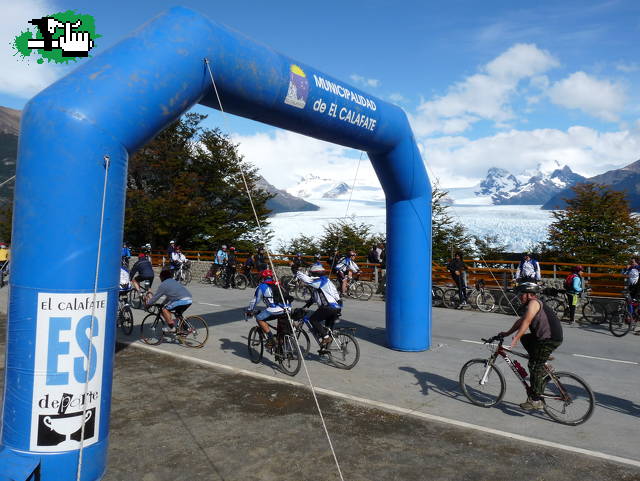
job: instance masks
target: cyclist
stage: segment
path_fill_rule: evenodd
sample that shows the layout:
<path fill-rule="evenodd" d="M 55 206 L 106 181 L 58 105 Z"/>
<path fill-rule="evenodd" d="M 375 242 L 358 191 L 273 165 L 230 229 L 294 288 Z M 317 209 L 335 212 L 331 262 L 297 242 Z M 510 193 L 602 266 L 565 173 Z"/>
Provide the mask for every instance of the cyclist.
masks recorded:
<path fill-rule="evenodd" d="M 540 288 L 535 282 L 523 282 L 516 286 L 515 291 L 526 310 L 522 316 L 513 325 L 508 331 L 501 332 L 499 336 L 506 337 L 515 332 L 510 348 L 514 348 L 520 341 L 529 355 L 529 361 L 528 365 L 531 378 L 531 390 L 525 402 L 520 404 L 521 408 L 527 410 L 539 410 L 543 408 L 541 395 L 543 390 L 544 366 L 553 351 L 561 345 L 563 340 L 563 335 L 561 323 L 554 311 L 542 302 L 537 296 Z M 525 334 L 528 328 L 531 332 Z"/>
<path fill-rule="evenodd" d="M 131 251 L 126 242 L 123 245 L 121 256 L 122 257 L 121 261 L 122 265 L 128 268 L 129 266 L 130 259 L 131 255 Z"/>
<path fill-rule="evenodd" d="M 465 275 L 467 268 L 462 259 L 462 254 L 458 251 L 452 260 L 448 263 L 447 268 L 458 289 L 459 297 L 461 302 L 460 306 L 467 306 L 467 297 Z"/>
<path fill-rule="evenodd" d="M 127 293 L 131 288 L 129 271 L 122 265 L 120 269 L 120 275 L 119 290 L 120 294 Z"/>
<path fill-rule="evenodd" d="M 581 295 L 584 289 L 582 274 L 583 268 L 580 264 L 572 268 L 572 273 L 567 276 L 565 280 L 565 288 L 570 317 L 569 324 L 573 325 L 575 318 L 575 312 Z"/>
<path fill-rule="evenodd" d="M 541 273 L 539 264 L 537 260 L 533 259 L 529 253 L 524 253 L 520 262 L 518 268 L 516 272 L 516 282 L 526 282 L 524 281 L 536 282 L 541 280 Z"/>
<path fill-rule="evenodd" d="M 339 293 L 332 282 L 328 279 L 323 265 L 313 265 L 309 270 L 309 276 L 299 271 L 296 274 L 296 278 L 300 280 L 313 289 L 312 296 L 303 307 L 308 308 L 315 303 L 318 305 L 318 309 L 311 315 L 309 319 L 321 342 L 321 346 L 326 346 L 331 342 L 331 338 L 328 333 L 327 328 L 332 329 L 336 321 L 341 314 L 342 304 Z M 325 323 L 325 327 L 322 326 L 322 319 Z"/>
<path fill-rule="evenodd" d="M 140 282 L 149 281 L 149 288 L 153 283 L 155 274 L 149 257 L 142 253 L 138 254 L 138 260 L 131 269 L 130 276 L 131 282 L 136 291 L 140 292 Z"/>
<path fill-rule="evenodd" d="M 3 287 L 5 283 L 5 278 L 9 271 L 9 262 L 10 252 L 5 243 L 0 243 L 0 287 Z"/>
<path fill-rule="evenodd" d="M 178 314 L 182 314 L 192 303 L 192 297 L 190 292 L 182 285 L 172 277 L 172 270 L 166 269 L 160 272 L 161 283 L 157 291 L 154 296 L 150 290 L 145 299 L 145 305 L 150 306 L 157 302 L 161 297 L 165 296 L 165 302 L 162 308 L 161 314 L 168 327 L 163 328 L 163 332 L 168 333 L 176 333 L 175 320 L 172 315 L 171 311 L 174 310 Z"/>
<path fill-rule="evenodd" d="M 235 251 L 236 251 L 235 247 L 231 246 L 227 254 L 227 261 L 225 271 L 224 288 L 235 287 L 235 278 L 237 261 Z"/>
<path fill-rule="evenodd" d="M 360 269 L 357 265 L 353 259 L 356 255 L 356 252 L 352 250 L 349 250 L 346 255 L 339 260 L 335 266 L 334 269 L 340 282 L 341 292 L 343 296 L 347 294 L 347 279 L 351 279 L 353 273 L 359 273 Z"/>
<path fill-rule="evenodd" d="M 175 251 L 175 240 L 171 240 L 167 249 L 167 257 L 171 260 L 173 252 Z"/>
<path fill-rule="evenodd" d="M 268 265 L 266 261 L 266 257 L 264 249 L 265 248 L 259 247 L 254 257 L 254 260 L 255 266 L 258 270 L 262 271 L 267 269 Z"/>
<path fill-rule="evenodd" d="M 175 270 L 179 269 L 187 260 L 183 253 L 182 255 L 181 246 L 176 246 L 175 249 L 171 255 L 171 260 L 170 269 Z"/>
<path fill-rule="evenodd" d="M 316 253 L 315 255 L 314 253 L 314 261 L 312 265 L 313 266 L 318 265 L 322 266 L 321 260 L 321 256 L 320 253 Z"/>
<path fill-rule="evenodd" d="M 261 281 L 256 289 L 253 297 L 246 311 L 246 315 L 255 315 L 258 324 L 267 338 L 267 346 L 271 348 L 274 344 L 273 335 L 267 322 L 269 320 L 274 319 L 288 311 L 290 311 L 292 298 L 288 294 L 282 285 L 275 282 L 273 271 L 266 269 L 261 272 Z M 256 309 L 257 305 L 262 301 L 267 307 L 259 312 Z M 281 327 L 278 321 L 278 331 Z"/>
<path fill-rule="evenodd" d="M 632 258 L 626 268 L 621 272 L 627 276 L 627 283 L 630 297 L 633 299 L 638 299 L 640 288 L 640 266 L 638 262 L 638 258 Z"/>
<path fill-rule="evenodd" d="M 297 253 L 290 265 L 291 273 L 295 276 L 299 269 L 302 268 L 309 266 L 307 264 L 302 257 L 302 253 Z"/>

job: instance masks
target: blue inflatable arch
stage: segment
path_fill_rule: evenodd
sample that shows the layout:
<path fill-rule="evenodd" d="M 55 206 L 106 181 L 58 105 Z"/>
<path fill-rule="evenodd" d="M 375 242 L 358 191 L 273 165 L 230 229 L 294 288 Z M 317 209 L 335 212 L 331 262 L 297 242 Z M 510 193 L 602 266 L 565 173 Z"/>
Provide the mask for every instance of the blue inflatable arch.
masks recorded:
<path fill-rule="evenodd" d="M 42 481 L 74 479 L 81 451 L 83 480 L 99 480 L 106 467 L 118 285 L 128 157 L 196 103 L 219 109 L 204 59 L 210 62 L 225 112 L 367 152 L 385 192 L 387 212 L 387 274 L 386 330 L 389 348 L 414 352 L 430 348 L 431 186 L 404 111 L 313 68 L 282 55 L 184 7 L 165 12 L 104 53 L 98 55 L 33 98 L 23 111 L 16 182 L 12 245 L 12 261 L 1 456 L 28 463 L 40 463 Z"/>

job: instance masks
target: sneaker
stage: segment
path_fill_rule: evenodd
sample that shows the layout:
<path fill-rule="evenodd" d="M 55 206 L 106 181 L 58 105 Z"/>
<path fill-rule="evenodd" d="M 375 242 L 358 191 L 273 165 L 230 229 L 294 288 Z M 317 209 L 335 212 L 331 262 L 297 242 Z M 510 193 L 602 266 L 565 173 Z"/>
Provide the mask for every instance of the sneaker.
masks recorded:
<path fill-rule="evenodd" d="M 469 304 L 465 301 L 464 301 L 459 305 L 462 306 L 466 306 Z"/>
<path fill-rule="evenodd" d="M 520 407 L 525 410 L 542 410 L 543 408 L 543 404 L 541 400 L 533 400 L 529 398 L 525 402 L 520 404 Z"/>
<path fill-rule="evenodd" d="M 162 330 L 163 334 L 172 334 L 176 333 L 176 329 L 175 324 L 174 326 L 168 327 L 163 327 Z"/>

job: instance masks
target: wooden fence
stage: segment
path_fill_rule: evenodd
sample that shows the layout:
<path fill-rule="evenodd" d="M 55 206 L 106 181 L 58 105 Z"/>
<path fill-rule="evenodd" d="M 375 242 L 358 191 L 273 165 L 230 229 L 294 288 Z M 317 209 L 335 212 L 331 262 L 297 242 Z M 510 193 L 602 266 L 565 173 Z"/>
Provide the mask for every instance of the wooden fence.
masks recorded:
<path fill-rule="evenodd" d="M 583 275 L 587 287 L 591 288 L 591 295 L 601 297 L 622 297 L 625 286 L 625 275 L 621 273 L 624 265 L 611 265 L 539 262 L 542 276 L 544 280 L 552 280 L 557 285 L 562 283 L 567 275 L 571 273 L 573 266 L 580 265 L 584 268 Z M 478 280 L 482 279 L 489 288 L 512 287 L 514 277 L 520 261 L 490 260 L 483 261 L 477 260 L 464 260 L 467 266 L 468 284 L 472 285 Z M 453 285 L 452 278 L 445 265 L 433 263 L 432 278 L 435 285 Z"/>

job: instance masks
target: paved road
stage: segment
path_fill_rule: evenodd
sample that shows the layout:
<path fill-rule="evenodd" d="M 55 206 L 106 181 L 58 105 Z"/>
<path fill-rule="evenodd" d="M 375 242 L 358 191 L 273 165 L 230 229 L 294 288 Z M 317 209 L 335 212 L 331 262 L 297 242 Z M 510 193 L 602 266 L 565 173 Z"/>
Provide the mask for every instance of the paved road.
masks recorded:
<path fill-rule="evenodd" d="M 486 348 L 473 342 L 506 328 L 513 321 L 506 316 L 440 309 L 434 310 L 432 350 L 420 353 L 407 353 L 387 349 L 384 332 L 384 304 L 379 301 L 348 301 L 344 311 L 344 325 L 356 327 L 361 346 L 361 362 L 351 371 L 342 371 L 321 363 L 315 356 L 309 360 L 308 367 L 314 386 L 346 395 L 398 407 L 400 411 L 437 416 L 515 434 L 640 461 L 637 446 L 637 430 L 640 402 L 638 390 L 640 369 L 639 338 L 631 335 L 621 339 L 614 338 L 604 329 L 566 328 L 565 334 L 566 341 L 557 353 L 554 364 L 558 370 L 570 370 L 587 379 L 596 394 L 597 408 L 591 420 L 580 427 L 566 427 L 553 422 L 544 416 L 524 413 L 516 406 L 525 396 L 514 377 L 505 370 L 508 383 L 507 395 L 500 408 L 484 409 L 473 406 L 461 395 L 457 381 L 459 370 L 467 359 L 486 356 Z M 251 292 L 220 289 L 194 284 L 190 286 L 196 303 L 188 312 L 203 315 L 211 328 L 209 343 L 202 349 L 191 350 L 178 345 L 162 344 L 158 351 L 246 370 L 285 381 L 292 380 L 267 363 L 253 365 L 247 358 L 246 335 L 252 324 L 244 322 L 242 313 Z M 6 306 L 6 288 L 0 291 L 0 311 Z M 293 381 L 307 383 L 302 371 Z M 120 341 L 139 343 L 135 336 Z M 168 364 L 166 359 L 160 359 L 158 369 Z M 136 312 L 137 322 L 141 320 L 143 312 Z M 552 476 L 539 479 L 557 479 Z M 459 479 L 485 479 L 469 477 Z"/>
<path fill-rule="evenodd" d="M 361 346 L 361 361 L 352 371 L 342 371 L 324 364 L 314 357 L 308 361 L 310 375 L 315 386 L 357 397 L 389 404 L 420 413 L 436 415 L 499 430 L 640 461 L 637 430 L 640 413 L 640 337 L 629 335 L 620 339 L 614 337 L 604 328 L 565 327 L 565 343 L 556 352 L 555 369 L 574 372 L 587 380 L 596 395 L 596 409 L 592 418 L 582 426 L 566 427 L 553 422 L 544 415 L 533 415 L 523 412 L 517 405 L 526 398 L 520 384 L 505 365 L 503 370 L 508 382 L 507 393 L 503 402 L 497 408 L 485 409 L 471 405 L 461 393 L 457 381 L 460 368 L 468 359 L 487 356 L 487 348 L 475 342 L 508 327 L 514 320 L 504 315 L 442 309 L 434 309 L 432 350 L 419 353 L 398 352 L 387 348 L 384 327 L 384 303 L 380 301 L 363 302 L 348 300 L 343 315 L 343 325 L 356 327 Z M 225 290 L 193 283 L 190 287 L 196 303 L 188 312 L 202 315 L 211 327 L 210 340 L 202 350 L 190 350 L 178 345 L 161 344 L 161 350 L 290 380 L 268 363 L 253 365 L 247 358 L 246 337 L 252 324 L 244 321 L 242 314 L 252 291 Z M 307 384 L 302 370 L 294 380 Z M 138 342 L 136 328 L 130 341 Z M 142 314 L 136 313 L 139 322 Z"/>

